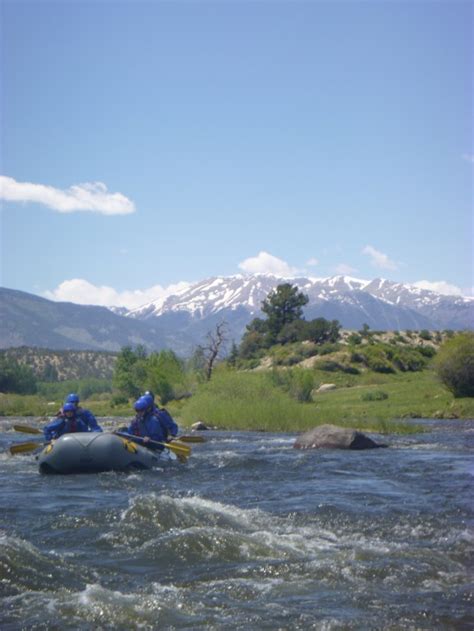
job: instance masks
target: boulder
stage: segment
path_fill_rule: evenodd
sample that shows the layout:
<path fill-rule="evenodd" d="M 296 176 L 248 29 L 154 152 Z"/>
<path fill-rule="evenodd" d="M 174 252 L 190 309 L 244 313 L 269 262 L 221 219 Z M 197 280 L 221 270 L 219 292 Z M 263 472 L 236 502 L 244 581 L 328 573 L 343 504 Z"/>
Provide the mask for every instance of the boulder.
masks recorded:
<path fill-rule="evenodd" d="M 198 421 L 191 425 L 192 430 L 197 430 L 199 431 L 206 430 L 210 429 L 201 421 Z"/>
<path fill-rule="evenodd" d="M 336 389 L 336 384 L 328 383 L 326 384 L 321 384 L 317 390 L 316 392 L 320 393 Z"/>
<path fill-rule="evenodd" d="M 303 449 L 316 449 L 320 448 L 337 449 L 351 449 L 355 450 L 380 448 L 388 445 L 378 444 L 370 438 L 357 430 L 349 428 L 344 428 L 333 425 L 327 424 L 312 429 L 304 433 L 297 438 L 293 446 L 294 448 Z"/>

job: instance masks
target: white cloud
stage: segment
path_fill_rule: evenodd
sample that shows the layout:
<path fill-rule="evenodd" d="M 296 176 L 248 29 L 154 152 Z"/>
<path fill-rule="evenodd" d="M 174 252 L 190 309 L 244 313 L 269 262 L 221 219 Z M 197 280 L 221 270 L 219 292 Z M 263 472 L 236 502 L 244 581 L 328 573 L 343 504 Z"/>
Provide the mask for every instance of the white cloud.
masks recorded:
<path fill-rule="evenodd" d="M 44 297 L 56 301 L 72 302 L 78 304 L 104 306 L 108 307 L 115 306 L 121 306 L 130 309 L 136 308 L 158 299 L 163 299 L 172 294 L 182 291 L 190 286 L 191 284 L 183 281 L 169 286 L 165 288 L 160 285 L 156 285 L 144 290 L 127 290 L 120 292 L 108 286 L 96 286 L 83 279 L 72 279 L 61 282 L 53 291 L 47 291 L 43 293 Z"/>
<path fill-rule="evenodd" d="M 12 202 L 26 202 L 42 204 L 61 213 L 70 213 L 78 211 L 88 211 L 100 213 L 106 215 L 123 215 L 135 212 L 135 204 L 121 193 L 109 193 L 106 185 L 100 182 L 86 183 L 71 186 L 68 190 L 61 190 L 47 185 L 24 182 L 18 182 L 13 178 L 5 176 L 0 176 L 0 199 Z"/>
<path fill-rule="evenodd" d="M 435 292 L 440 294 L 447 295 L 463 295 L 464 292 L 458 287 L 449 283 L 445 281 L 436 281 L 432 282 L 423 280 L 413 283 L 413 285 L 419 288 Z"/>
<path fill-rule="evenodd" d="M 319 265 L 319 260 L 313 257 L 307 260 L 306 265 L 311 266 L 315 266 Z"/>
<path fill-rule="evenodd" d="M 346 275 L 350 275 L 356 273 L 358 270 L 347 264 L 343 263 L 340 264 L 335 267 L 335 272 L 338 274 Z"/>
<path fill-rule="evenodd" d="M 393 261 L 385 254 L 379 251 L 372 246 L 368 245 L 363 248 L 362 253 L 371 256 L 371 262 L 374 267 L 391 270 L 395 270 L 398 269 L 398 265 Z"/>
<path fill-rule="evenodd" d="M 472 154 L 464 154 L 463 157 L 463 159 L 471 163 L 474 163 L 474 155 Z"/>
<path fill-rule="evenodd" d="M 261 251 L 256 257 L 250 257 L 239 263 L 238 267 L 248 274 L 261 273 L 267 273 L 285 277 L 291 277 L 298 273 L 297 269 L 292 267 L 283 260 L 273 256 L 265 251 Z"/>

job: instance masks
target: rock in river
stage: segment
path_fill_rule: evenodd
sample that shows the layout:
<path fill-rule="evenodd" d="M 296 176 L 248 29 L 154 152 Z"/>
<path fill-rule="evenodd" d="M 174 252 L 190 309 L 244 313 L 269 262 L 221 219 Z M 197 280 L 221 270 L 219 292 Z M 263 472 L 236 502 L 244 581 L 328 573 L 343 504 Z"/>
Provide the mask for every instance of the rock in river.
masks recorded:
<path fill-rule="evenodd" d="M 293 448 L 306 449 L 329 448 L 334 449 L 353 449 L 357 450 L 364 449 L 370 449 L 387 446 L 388 445 L 378 444 L 373 440 L 355 429 L 338 427 L 338 426 L 327 424 L 312 429 L 300 435 L 296 440 Z"/>

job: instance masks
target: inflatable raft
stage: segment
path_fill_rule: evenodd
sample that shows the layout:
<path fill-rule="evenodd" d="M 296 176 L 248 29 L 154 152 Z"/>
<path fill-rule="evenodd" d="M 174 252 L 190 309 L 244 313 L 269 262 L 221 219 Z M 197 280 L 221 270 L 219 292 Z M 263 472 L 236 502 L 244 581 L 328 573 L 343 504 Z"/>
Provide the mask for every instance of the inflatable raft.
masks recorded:
<path fill-rule="evenodd" d="M 50 442 L 38 456 L 39 469 L 41 473 L 50 474 L 94 473 L 108 471 L 125 471 L 149 469 L 175 461 L 177 457 L 166 449 L 162 451 L 153 451 L 141 446 L 126 438 L 110 433 L 87 432 L 85 433 L 71 433 L 65 434 L 58 439 Z"/>

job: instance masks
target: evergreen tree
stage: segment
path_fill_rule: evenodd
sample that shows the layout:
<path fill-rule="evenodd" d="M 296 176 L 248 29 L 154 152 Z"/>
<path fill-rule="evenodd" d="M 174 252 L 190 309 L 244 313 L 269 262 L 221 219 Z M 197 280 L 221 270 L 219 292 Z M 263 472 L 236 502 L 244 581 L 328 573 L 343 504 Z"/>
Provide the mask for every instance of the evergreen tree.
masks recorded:
<path fill-rule="evenodd" d="M 266 325 L 271 343 L 275 342 L 280 332 L 284 326 L 294 321 L 302 318 L 303 308 L 310 299 L 296 288 L 289 283 L 276 286 L 278 287 L 269 294 L 267 298 L 262 304 L 262 310 L 267 316 Z"/>

